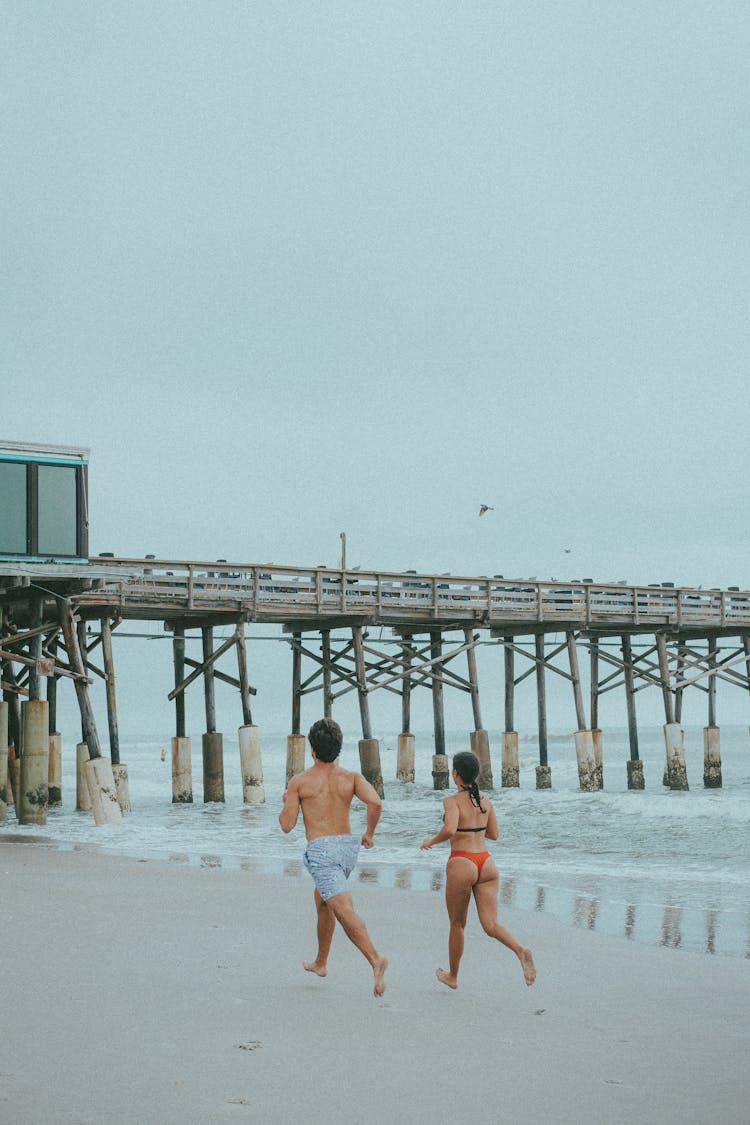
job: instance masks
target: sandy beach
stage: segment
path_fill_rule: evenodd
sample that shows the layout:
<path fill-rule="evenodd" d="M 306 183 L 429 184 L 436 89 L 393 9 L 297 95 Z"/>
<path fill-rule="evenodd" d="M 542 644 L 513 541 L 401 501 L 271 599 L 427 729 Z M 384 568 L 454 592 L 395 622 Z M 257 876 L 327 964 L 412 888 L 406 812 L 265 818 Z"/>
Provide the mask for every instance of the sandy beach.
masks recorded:
<path fill-rule="evenodd" d="M 458 1120 L 595 1125 L 630 1122 L 725 1123 L 747 1121 L 750 976 L 748 960 L 653 948 L 562 926 L 552 917 L 502 909 L 501 919 L 535 952 L 538 982 L 527 989 L 517 960 L 470 921 L 459 992 L 452 992 L 434 980 L 435 966 L 445 963 L 447 928 L 441 896 L 400 893 L 354 883 L 353 896 L 377 946 L 390 960 L 385 998 L 373 998 L 371 969 L 339 931 L 334 939 L 329 975 L 324 981 L 302 971 L 301 962 L 314 954 L 312 891 L 306 882 L 231 870 L 196 869 L 81 851 L 59 851 L 39 842 L 18 842 L 0 839 L 3 945 L 0 1119 L 19 1125 L 201 1125 L 216 1122 L 435 1122 L 449 1119 L 449 1101 Z"/>

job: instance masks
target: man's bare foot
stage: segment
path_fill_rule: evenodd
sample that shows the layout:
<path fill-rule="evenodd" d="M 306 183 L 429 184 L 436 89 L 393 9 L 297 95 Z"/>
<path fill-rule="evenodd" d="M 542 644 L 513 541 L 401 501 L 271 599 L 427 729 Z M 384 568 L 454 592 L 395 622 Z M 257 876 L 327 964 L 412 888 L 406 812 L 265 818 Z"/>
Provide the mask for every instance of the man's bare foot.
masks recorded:
<path fill-rule="evenodd" d="M 436 976 L 439 981 L 452 989 L 457 989 L 457 979 L 449 972 L 447 972 L 441 968 L 436 968 Z"/>
<path fill-rule="evenodd" d="M 316 961 L 310 962 L 303 962 L 303 967 L 306 971 L 311 972 L 321 977 L 325 977 L 327 974 L 327 969 L 326 965 L 321 965 Z"/>
<path fill-rule="evenodd" d="M 373 994 L 378 997 L 382 996 L 385 991 L 385 974 L 388 964 L 387 959 L 380 957 L 373 966 L 374 978 L 374 983 Z"/>
<path fill-rule="evenodd" d="M 525 982 L 527 986 L 531 986 L 534 982 L 536 978 L 536 970 L 530 949 L 522 949 L 520 957 L 523 970 Z"/>

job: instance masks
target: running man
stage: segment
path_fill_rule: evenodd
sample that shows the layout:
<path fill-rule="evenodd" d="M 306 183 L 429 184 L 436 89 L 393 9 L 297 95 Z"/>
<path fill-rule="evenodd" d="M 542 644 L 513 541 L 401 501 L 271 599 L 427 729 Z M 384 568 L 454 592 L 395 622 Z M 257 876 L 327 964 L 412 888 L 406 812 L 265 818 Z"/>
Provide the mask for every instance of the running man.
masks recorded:
<path fill-rule="evenodd" d="M 336 922 L 340 923 L 346 934 L 372 966 L 374 977 L 374 996 L 384 995 L 387 961 L 375 949 L 363 921 L 355 912 L 346 881 L 356 865 L 360 844 L 367 849 L 373 848 L 373 835 L 381 814 L 382 802 L 375 789 L 361 774 L 344 770 L 337 763 L 343 740 L 341 728 L 333 719 L 325 718 L 314 723 L 308 734 L 313 760 L 312 767 L 291 778 L 283 795 L 283 807 L 278 819 L 282 830 L 287 834 L 295 827 L 301 809 L 308 843 L 302 859 L 315 884 L 318 952 L 313 962 L 303 962 L 304 969 L 321 977 L 327 976 L 327 963 Z M 366 829 L 360 840 L 351 834 L 350 805 L 355 796 L 367 806 Z"/>

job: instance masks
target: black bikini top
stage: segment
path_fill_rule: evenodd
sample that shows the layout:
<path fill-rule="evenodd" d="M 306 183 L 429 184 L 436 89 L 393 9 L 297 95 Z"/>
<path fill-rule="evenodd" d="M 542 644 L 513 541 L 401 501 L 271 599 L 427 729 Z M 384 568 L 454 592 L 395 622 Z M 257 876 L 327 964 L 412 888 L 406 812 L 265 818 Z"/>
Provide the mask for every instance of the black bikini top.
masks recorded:
<path fill-rule="evenodd" d="M 484 832 L 486 829 L 486 825 L 472 828 L 463 828 L 459 827 L 455 830 L 458 832 Z"/>

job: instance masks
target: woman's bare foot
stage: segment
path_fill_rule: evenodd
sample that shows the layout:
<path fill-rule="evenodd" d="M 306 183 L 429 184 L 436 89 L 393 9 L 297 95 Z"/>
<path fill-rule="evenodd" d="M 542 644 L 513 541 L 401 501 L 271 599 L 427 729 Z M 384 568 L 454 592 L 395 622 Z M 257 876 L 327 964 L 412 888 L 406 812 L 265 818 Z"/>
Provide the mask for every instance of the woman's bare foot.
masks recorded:
<path fill-rule="evenodd" d="M 381 957 L 373 964 L 374 982 L 373 994 L 378 997 L 382 996 L 385 991 L 385 974 L 388 964 L 387 959 Z"/>
<path fill-rule="evenodd" d="M 536 978 L 536 970 L 530 949 L 522 949 L 520 956 L 525 982 L 527 986 L 531 986 L 534 982 Z"/>
<path fill-rule="evenodd" d="M 441 968 L 436 968 L 436 976 L 439 981 L 452 989 L 457 989 L 457 979 L 449 972 L 447 972 Z"/>
<path fill-rule="evenodd" d="M 325 977 L 327 974 L 327 968 L 326 964 L 320 965 L 317 960 L 312 962 L 303 962 L 303 967 L 306 971 L 311 972 L 321 977 Z"/>

